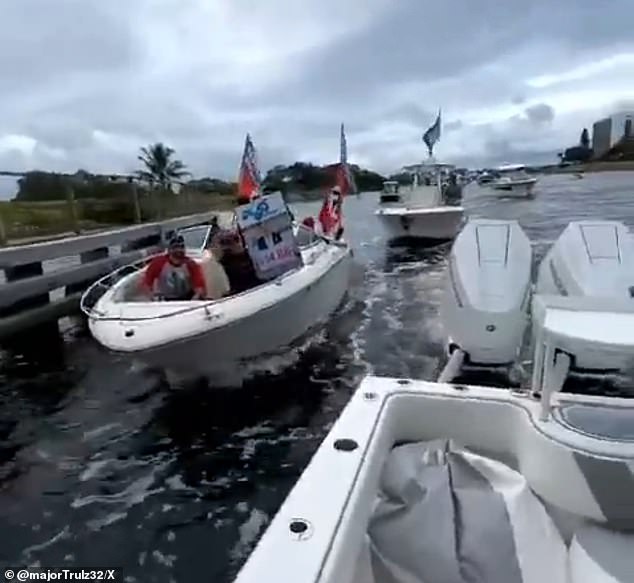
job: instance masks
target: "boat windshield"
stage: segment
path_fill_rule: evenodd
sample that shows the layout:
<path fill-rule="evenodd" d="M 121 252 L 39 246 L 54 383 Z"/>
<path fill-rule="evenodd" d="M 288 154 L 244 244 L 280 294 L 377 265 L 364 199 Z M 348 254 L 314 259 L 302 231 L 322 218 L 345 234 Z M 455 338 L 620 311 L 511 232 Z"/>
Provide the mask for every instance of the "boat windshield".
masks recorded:
<path fill-rule="evenodd" d="M 194 249 L 198 250 L 202 249 L 205 245 L 209 231 L 209 226 L 202 226 L 198 227 L 193 227 L 179 231 L 179 235 L 183 237 L 187 249 Z"/>
<path fill-rule="evenodd" d="M 398 193 L 399 187 L 399 183 L 395 181 L 387 181 L 383 183 L 383 193 L 390 194 L 394 194 Z"/>

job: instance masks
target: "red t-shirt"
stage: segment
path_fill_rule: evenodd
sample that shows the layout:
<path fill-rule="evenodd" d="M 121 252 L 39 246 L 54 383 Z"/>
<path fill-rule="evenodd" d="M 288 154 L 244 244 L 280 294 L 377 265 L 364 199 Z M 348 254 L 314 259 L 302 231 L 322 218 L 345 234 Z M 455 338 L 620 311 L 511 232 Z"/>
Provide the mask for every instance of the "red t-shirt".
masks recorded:
<path fill-rule="evenodd" d="M 144 272 L 143 283 L 148 289 L 153 289 L 155 283 L 159 280 L 159 285 L 168 283 L 177 282 L 176 287 L 187 285 L 194 291 L 200 289 L 205 290 L 205 282 L 202 270 L 199 264 L 187 256 L 181 265 L 177 266 L 170 262 L 167 253 L 152 259 Z M 170 295 L 169 290 L 158 290 L 163 295 Z M 183 277 L 187 280 L 179 284 L 179 276 Z"/>

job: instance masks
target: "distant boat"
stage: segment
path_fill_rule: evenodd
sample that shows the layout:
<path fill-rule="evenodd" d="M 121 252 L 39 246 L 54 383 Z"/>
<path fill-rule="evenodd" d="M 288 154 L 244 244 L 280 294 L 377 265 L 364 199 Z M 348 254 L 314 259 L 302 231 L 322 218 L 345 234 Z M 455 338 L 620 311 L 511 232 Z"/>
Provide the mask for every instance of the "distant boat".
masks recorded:
<path fill-rule="evenodd" d="M 499 166 L 495 171 L 499 176 L 488 185 L 495 190 L 500 192 L 501 196 L 526 198 L 532 196 L 537 179 L 526 172 L 524 165 L 520 164 Z"/>
<path fill-rule="evenodd" d="M 464 217 L 464 208 L 460 206 L 449 206 L 445 201 L 442 184 L 442 170 L 452 166 L 432 161 L 426 164 L 421 164 L 413 176 L 413 185 L 402 187 L 394 181 L 385 181 L 379 209 L 374 213 L 381 221 L 391 240 L 406 239 L 412 238 L 432 242 L 440 242 L 453 239 L 461 229 Z"/>
<path fill-rule="evenodd" d="M 406 239 L 411 238 L 426 242 L 435 243 L 453 239 L 462 227 L 464 219 L 464 208 L 455 204 L 460 202 L 462 197 L 462 188 L 457 184 L 450 184 L 448 189 L 443 183 L 448 174 L 446 170 L 455 170 L 453 165 L 437 163 L 433 157 L 433 148 L 441 135 L 441 114 L 440 109 L 436 119 L 421 137 L 428 149 L 428 162 L 411 166 L 413 182 L 410 187 L 404 187 L 401 192 L 399 184 L 387 181 L 384 185 L 384 190 L 380 202 L 380 208 L 374 213 L 381 221 L 391 240 Z"/>

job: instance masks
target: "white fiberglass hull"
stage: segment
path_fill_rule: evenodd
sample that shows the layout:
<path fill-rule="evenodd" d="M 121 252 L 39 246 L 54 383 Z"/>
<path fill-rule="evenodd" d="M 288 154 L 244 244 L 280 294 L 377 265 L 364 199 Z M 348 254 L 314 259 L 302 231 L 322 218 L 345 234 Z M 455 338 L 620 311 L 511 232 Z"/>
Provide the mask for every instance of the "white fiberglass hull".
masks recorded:
<path fill-rule="evenodd" d="M 472 219 L 465 226 L 455 241 L 450 255 L 440 312 L 444 328 L 449 337 L 450 349 L 459 348 L 466 353 L 470 364 L 499 365 L 510 364 L 518 358 L 527 324 L 531 285 L 531 268 L 532 252 L 530 242 L 516 221 Z"/>
<path fill-rule="evenodd" d="M 351 255 L 348 247 L 331 245 L 324 249 L 321 243 L 312 264 L 309 258 L 306 266 L 300 270 L 246 292 L 214 302 L 200 302 L 201 307 L 191 310 L 192 302 L 140 302 L 120 304 L 118 319 L 89 319 L 90 330 L 97 341 L 110 350 L 128 355 L 149 365 L 168 369 L 185 374 L 202 374 L 226 368 L 229 364 L 277 352 L 284 349 L 315 326 L 324 323 L 341 303 L 348 289 Z M 117 307 L 104 296 L 96 308 L 117 313 Z M 139 315 L 143 310 L 153 316 L 164 316 L 138 320 Z M 188 311 L 172 315 L 180 303 Z"/>
<path fill-rule="evenodd" d="M 634 240 L 626 226 L 618 221 L 572 221 L 550 249 L 540 264 L 533 307 L 533 342 L 539 346 L 547 335 L 556 336 L 555 347 L 566 352 L 571 358 L 571 367 L 581 372 L 630 371 L 634 365 L 634 336 L 631 332 L 634 328 Z M 560 325 L 566 319 L 565 329 Z"/>
<path fill-rule="evenodd" d="M 488 184 L 488 186 L 495 190 L 497 195 L 503 197 L 517 197 L 524 198 L 532 196 L 537 180 L 533 178 L 517 181 L 495 181 Z"/>
<path fill-rule="evenodd" d="M 634 444 L 633 436 L 634 402 L 626 399 L 558 395 L 555 409 L 547 422 L 540 418 L 540 403 L 529 394 L 482 387 L 465 387 L 401 379 L 368 377 L 360 385 L 274 518 L 238 576 L 236 583 L 271 581 L 302 583 L 364 583 L 465 580 L 461 573 L 480 573 L 479 580 L 497 583 L 632 583 L 634 534 L 625 532 L 634 528 Z M 397 450 L 427 443 L 430 447 L 446 437 L 456 441 L 432 456 L 394 456 Z M 448 465 L 455 469 L 455 475 L 445 472 Z"/>
<path fill-rule="evenodd" d="M 418 207 L 391 206 L 377 210 L 376 215 L 381 222 L 386 233 L 390 239 L 411 238 L 426 240 L 436 240 L 441 241 L 453 239 L 461 229 L 464 218 L 464 208 L 457 206 Z"/>

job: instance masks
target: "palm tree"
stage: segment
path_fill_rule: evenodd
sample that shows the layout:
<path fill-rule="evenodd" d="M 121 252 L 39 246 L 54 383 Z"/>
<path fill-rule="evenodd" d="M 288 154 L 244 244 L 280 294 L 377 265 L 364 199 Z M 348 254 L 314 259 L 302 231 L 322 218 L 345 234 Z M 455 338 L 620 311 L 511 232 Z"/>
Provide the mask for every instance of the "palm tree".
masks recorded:
<path fill-rule="evenodd" d="M 174 181 L 189 175 L 183 162 L 171 158 L 176 151 L 160 142 L 141 148 L 141 154 L 137 158 L 144 164 L 145 169 L 137 172 L 138 177 L 158 186 L 164 191 L 170 190 Z"/>

